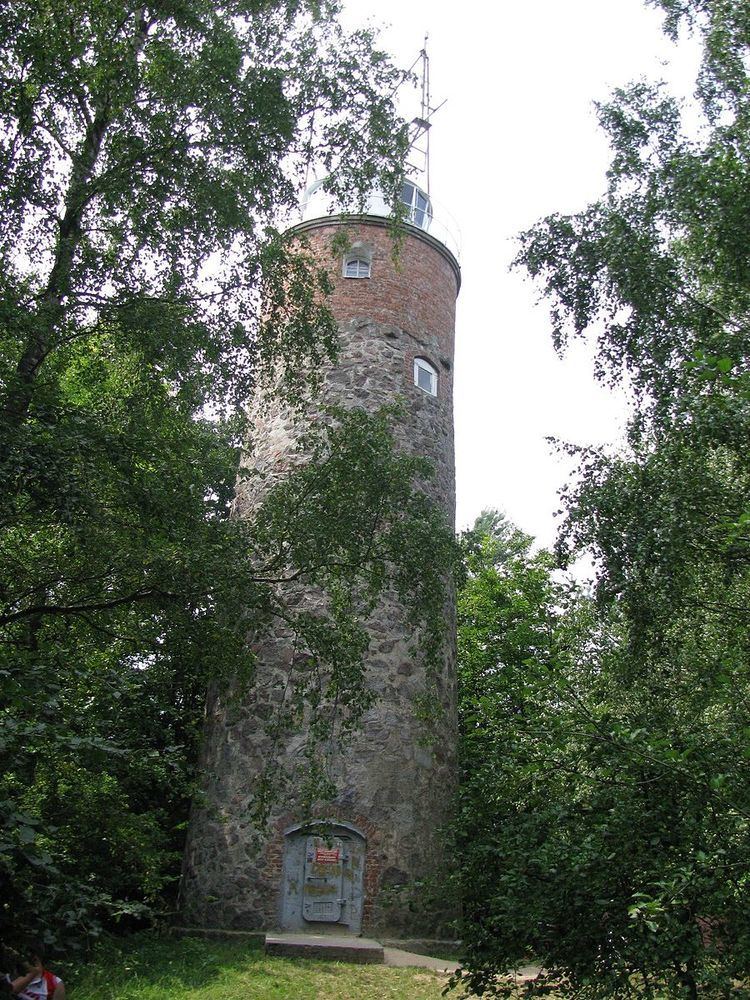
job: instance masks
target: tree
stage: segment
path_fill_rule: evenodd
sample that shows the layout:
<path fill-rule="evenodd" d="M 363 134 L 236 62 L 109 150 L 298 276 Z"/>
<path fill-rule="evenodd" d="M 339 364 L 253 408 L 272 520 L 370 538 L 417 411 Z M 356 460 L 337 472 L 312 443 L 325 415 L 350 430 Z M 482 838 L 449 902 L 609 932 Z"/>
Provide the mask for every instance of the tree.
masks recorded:
<path fill-rule="evenodd" d="M 194 404 L 195 394 L 221 401 L 247 398 L 250 385 L 267 368 L 299 356 L 313 363 L 331 350 L 331 319 L 312 294 L 320 277 L 275 229 L 281 213 L 297 206 L 300 173 L 313 156 L 333 170 L 329 186 L 349 206 L 377 179 L 393 191 L 405 142 L 404 126 L 395 120 L 390 90 L 400 77 L 363 31 L 347 37 L 334 18 L 336 6 L 277 0 L 221 5 L 205 2 L 145 5 L 87 0 L 73 5 L 6 3 L 0 8 L 3 55 L 3 229 L 0 257 L 3 267 L 4 324 L 15 348 L 5 354 L 3 413 L 7 431 L 22 425 L 32 403 L 40 407 L 54 380 L 45 363 L 75 341 L 107 328 L 156 365 L 173 389 Z M 284 373 L 291 379 L 298 366 L 287 362 Z M 256 321 L 262 297 L 267 321 Z"/>
<path fill-rule="evenodd" d="M 459 658 L 462 783 L 455 829 L 456 887 L 465 908 L 460 930 L 466 953 L 461 983 L 480 995 L 513 995 L 514 985 L 497 976 L 535 960 L 544 971 L 528 986 L 528 992 L 590 997 L 633 996 L 731 995 L 732 983 L 747 976 L 748 923 L 744 895 L 747 848 L 746 747 L 744 669 L 735 670 L 731 647 L 704 622 L 689 629 L 686 613 L 664 637 L 667 650 L 633 653 L 629 617 L 614 605 L 599 607 L 553 579 L 549 555 L 530 556 L 528 539 L 501 523 L 467 552 L 468 577 L 459 597 Z M 711 674 L 718 654 L 725 658 L 724 670 Z"/>
<path fill-rule="evenodd" d="M 583 665 L 594 633 L 590 606 L 569 584 L 555 580 L 553 557 L 547 552 L 532 553 L 533 539 L 514 528 L 502 515 L 487 511 L 462 538 L 466 575 L 458 596 L 459 720 L 461 777 L 457 812 L 452 831 L 455 866 L 453 886 L 462 903 L 461 935 L 465 954 L 462 975 L 454 978 L 477 995 L 515 993 L 514 987 L 497 979 L 498 972 L 512 971 L 535 957 L 557 973 L 560 961 L 585 954 L 585 940 L 572 907 L 579 880 L 576 833 L 586 818 L 579 808 L 585 782 L 581 775 L 582 720 L 578 702 L 594 674 Z M 549 981 L 543 977 L 534 984 L 541 990 Z"/>
<path fill-rule="evenodd" d="M 586 549 L 596 557 L 599 623 L 585 646 L 541 690 L 550 692 L 537 706 L 532 746 L 535 775 L 527 775 L 527 742 L 513 719 L 508 785 L 500 817 L 513 819 L 498 837 L 504 851 L 514 831 L 525 838 L 525 864 L 513 851 L 501 893 L 484 912 L 469 958 L 478 986 L 492 991 L 495 971 L 521 959 L 523 946 L 534 949 L 570 996 L 729 996 L 750 975 L 750 938 L 745 895 L 750 856 L 746 712 L 749 672 L 747 523 L 750 504 L 747 451 L 750 241 L 747 232 L 750 136 L 748 57 L 750 14 L 746 6 L 719 0 L 663 0 L 666 30 L 675 37 L 683 25 L 702 33 L 705 55 L 698 91 L 704 121 L 698 134 L 683 129 L 680 106 L 661 87 L 640 83 L 618 91 L 598 112 L 613 149 L 606 196 L 576 216 L 551 216 L 522 236 L 518 262 L 537 278 L 551 300 L 555 341 L 562 350 L 570 337 L 595 333 L 600 378 L 626 381 L 636 397 L 626 453 L 582 450 L 577 479 L 566 492 L 567 520 L 558 549 L 563 558 Z M 512 905 L 518 938 L 495 945 L 490 936 Z"/>
<path fill-rule="evenodd" d="M 412 547 L 394 543 L 432 529 L 445 556 L 447 531 L 412 482 L 426 473 L 423 463 L 395 455 L 386 415 L 337 414 L 309 442 L 316 465 L 267 497 L 254 525 L 228 517 L 245 429 L 242 405 L 259 385 L 291 398 L 315 385 L 322 362 L 336 355 L 336 329 L 325 302 L 328 280 L 300 243 L 284 233 L 312 157 L 330 171 L 329 188 L 341 203 L 354 207 L 372 184 L 397 192 L 407 132 L 393 109 L 392 88 L 402 78 L 364 32 L 347 35 L 336 22 L 336 4 L 278 0 L 218 4 L 201 0 L 132 5 L 112 0 L 0 3 L 1 311 L 0 316 L 0 691 L 0 869 L 3 891 L 0 934 L 6 943 L 30 934 L 73 945 L 104 922 L 168 906 L 178 869 L 207 680 L 252 673 L 246 633 L 274 613 L 292 616 L 353 720 L 362 701 L 358 620 L 377 588 L 410 580 L 415 617 L 434 630 L 440 574 Z M 301 576 L 349 597 L 327 621 L 309 621 L 284 607 L 284 580 Z M 336 512 L 335 522 L 311 516 L 314 510 Z M 294 499 L 296 518 L 281 516 Z"/>

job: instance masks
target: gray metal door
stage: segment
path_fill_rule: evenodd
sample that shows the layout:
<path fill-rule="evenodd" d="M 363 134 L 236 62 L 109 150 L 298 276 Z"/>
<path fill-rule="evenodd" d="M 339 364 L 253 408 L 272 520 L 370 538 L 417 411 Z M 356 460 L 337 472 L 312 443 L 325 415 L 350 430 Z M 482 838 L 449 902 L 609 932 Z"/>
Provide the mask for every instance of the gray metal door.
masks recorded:
<path fill-rule="evenodd" d="M 341 839 L 334 837 L 329 839 L 317 836 L 308 836 L 306 841 L 303 891 L 303 918 L 308 921 L 339 922 L 342 916 L 344 863 L 349 860 L 345 855 L 345 844 Z"/>

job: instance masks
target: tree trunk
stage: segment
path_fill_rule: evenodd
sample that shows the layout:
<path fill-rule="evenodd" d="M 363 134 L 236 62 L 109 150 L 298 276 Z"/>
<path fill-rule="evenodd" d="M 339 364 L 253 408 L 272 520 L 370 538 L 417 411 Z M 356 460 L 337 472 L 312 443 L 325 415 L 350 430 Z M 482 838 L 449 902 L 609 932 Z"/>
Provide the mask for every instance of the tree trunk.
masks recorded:
<path fill-rule="evenodd" d="M 32 333 L 27 338 L 16 369 L 14 382 L 9 386 L 0 409 L 1 419 L 7 431 L 13 431 L 24 423 L 32 398 L 35 379 L 42 364 L 54 346 L 56 334 L 65 317 L 66 300 L 70 293 L 73 263 L 81 241 L 83 214 L 94 193 L 92 181 L 102 144 L 112 119 L 112 94 L 117 93 L 119 74 L 113 73 L 102 94 L 93 100 L 95 111 L 72 163 L 71 176 L 64 203 L 64 214 L 60 220 L 54 260 L 46 286 L 41 294 Z M 143 8 L 135 12 L 135 29 L 132 39 L 133 70 L 137 73 L 137 61 L 145 43 L 152 22 L 145 20 Z M 8 442 L 0 442 L 0 460 L 7 454 Z"/>
<path fill-rule="evenodd" d="M 16 369 L 14 382 L 8 389 L 2 408 L 3 422 L 8 430 L 14 430 L 24 422 L 32 398 L 34 382 L 41 365 L 54 344 L 54 337 L 65 315 L 65 300 L 70 292 L 73 261 L 81 239 L 83 213 L 91 194 L 90 184 L 109 121 L 109 103 L 107 100 L 100 108 L 87 130 L 73 164 L 70 182 L 65 201 L 65 213 L 60 221 L 54 262 L 35 317 L 34 329 L 27 339 Z"/>

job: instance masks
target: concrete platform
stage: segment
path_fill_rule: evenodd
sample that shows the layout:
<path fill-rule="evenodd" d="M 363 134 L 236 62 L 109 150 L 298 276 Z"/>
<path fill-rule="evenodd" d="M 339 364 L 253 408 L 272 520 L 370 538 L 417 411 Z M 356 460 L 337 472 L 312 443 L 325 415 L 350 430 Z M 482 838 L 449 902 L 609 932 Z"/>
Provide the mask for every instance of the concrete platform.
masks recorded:
<path fill-rule="evenodd" d="M 278 957 L 319 958 L 361 964 L 382 964 L 384 960 L 384 948 L 377 940 L 358 937 L 339 935 L 323 935 L 284 933 L 268 933 L 265 938 L 265 950 L 267 954 Z"/>
<path fill-rule="evenodd" d="M 414 967 L 428 969 L 443 973 L 453 973 L 460 967 L 458 962 L 410 952 L 403 949 L 387 946 L 384 950 L 384 965 L 394 967 Z"/>

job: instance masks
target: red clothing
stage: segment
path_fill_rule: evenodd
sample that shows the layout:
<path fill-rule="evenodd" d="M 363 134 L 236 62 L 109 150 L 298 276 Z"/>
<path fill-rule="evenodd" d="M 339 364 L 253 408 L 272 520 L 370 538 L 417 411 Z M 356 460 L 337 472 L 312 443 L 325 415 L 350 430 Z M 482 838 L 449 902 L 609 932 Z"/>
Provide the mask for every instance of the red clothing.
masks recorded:
<path fill-rule="evenodd" d="M 61 983 L 61 979 L 53 974 L 45 970 L 41 976 L 33 980 L 16 995 L 23 1000 L 47 1000 L 53 996 L 57 986 Z"/>

